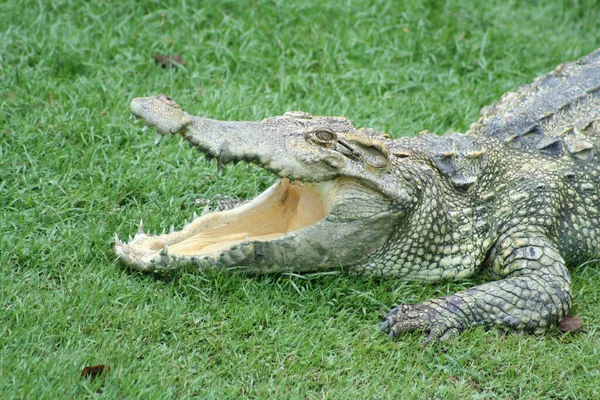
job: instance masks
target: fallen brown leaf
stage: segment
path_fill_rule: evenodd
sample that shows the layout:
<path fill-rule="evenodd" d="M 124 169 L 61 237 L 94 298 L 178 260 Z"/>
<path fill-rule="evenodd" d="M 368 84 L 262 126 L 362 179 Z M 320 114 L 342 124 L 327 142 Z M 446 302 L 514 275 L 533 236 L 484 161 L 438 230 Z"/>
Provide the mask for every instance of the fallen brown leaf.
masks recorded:
<path fill-rule="evenodd" d="M 559 326 L 559 330 L 566 333 L 575 331 L 581 328 L 582 324 L 582 320 L 578 317 L 574 316 L 566 316 L 560 321 Z"/>
<path fill-rule="evenodd" d="M 81 378 L 85 378 L 89 377 L 92 381 L 93 380 L 106 371 L 110 371 L 110 366 L 106 365 L 97 365 L 95 366 L 87 366 L 83 369 L 81 374 Z"/>

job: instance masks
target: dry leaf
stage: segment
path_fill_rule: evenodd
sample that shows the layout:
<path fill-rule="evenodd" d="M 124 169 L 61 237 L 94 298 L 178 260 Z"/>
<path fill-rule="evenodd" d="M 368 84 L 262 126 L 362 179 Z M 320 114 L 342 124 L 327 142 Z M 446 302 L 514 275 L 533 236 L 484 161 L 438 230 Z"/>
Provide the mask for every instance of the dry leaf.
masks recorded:
<path fill-rule="evenodd" d="M 110 366 L 106 365 L 98 365 L 94 366 L 87 366 L 83 369 L 81 374 L 81 378 L 85 378 L 89 377 L 92 381 L 93 380 L 100 375 L 106 371 L 110 371 Z"/>
<path fill-rule="evenodd" d="M 578 317 L 574 316 L 566 316 L 560 321 L 559 326 L 559 330 L 566 333 L 575 331 L 581 328 L 582 324 L 582 320 Z"/>

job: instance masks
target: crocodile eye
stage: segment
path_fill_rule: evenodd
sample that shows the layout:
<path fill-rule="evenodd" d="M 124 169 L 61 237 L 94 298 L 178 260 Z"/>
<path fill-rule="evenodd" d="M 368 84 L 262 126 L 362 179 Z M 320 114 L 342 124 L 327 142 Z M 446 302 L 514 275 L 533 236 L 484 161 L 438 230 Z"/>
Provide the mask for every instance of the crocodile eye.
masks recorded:
<path fill-rule="evenodd" d="M 317 131 L 315 134 L 316 137 L 321 141 L 326 142 L 330 142 L 334 140 L 335 138 L 335 136 L 333 132 L 327 131 Z"/>
<path fill-rule="evenodd" d="M 178 104 L 171 98 L 170 97 L 163 94 L 160 95 L 156 97 L 163 101 L 168 105 L 177 108 L 179 108 Z"/>

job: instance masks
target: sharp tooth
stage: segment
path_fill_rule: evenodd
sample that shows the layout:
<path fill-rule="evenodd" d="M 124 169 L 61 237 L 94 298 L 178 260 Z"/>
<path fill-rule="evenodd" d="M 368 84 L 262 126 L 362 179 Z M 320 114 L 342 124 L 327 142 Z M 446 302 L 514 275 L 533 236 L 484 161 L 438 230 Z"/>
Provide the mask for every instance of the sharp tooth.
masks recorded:
<path fill-rule="evenodd" d="M 198 215 L 196 211 L 193 212 L 193 217 L 194 219 L 198 218 Z"/>
<path fill-rule="evenodd" d="M 201 216 L 203 216 L 210 213 L 209 205 L 207 204 L 203 210 L 201 214 Z"/>
<path fill-rule="evenodd" d="M 142 129 L 142 131 L 145 131 L 143 132 L 147 131 L 148 127 L 148 125 L 144 125 Z"/>
<path fill-rule="evenodd" d="M 171 231 L 171 233 L 175 231 L 175 229 L 174 225 L 171 225 L 170 233 Z"/>
<path fill-rule="evenodd" d="M 131 120 L 135 117 L 131 114 L 130 114 L 128 119 Z"/>
<path fill-rule="evenodd" d="M 120 240 L 117 233 L 116 232 L 114 238 L 115 246 L 122 246 L 123 244 Z"/>
<path fill-rule="evenodd" d="M 131 242 L 133 238 L 131 237 L 133 236 L 129 235 L 128 240 L 128 242 Z"/>
<path fill-rule="evenodd" d="M 234 262 L 239 262 L 245 259 L 246 258 L 246 254 L 244 254 L 244 252 L 241 248 L 237 247 L 238 248 L 232 248 L 228 253 L 228 254 Z"/>
<path fill-rule="evenodd" d="M 124 244 L 121 249 L 122 253 L 124 254 L 128 254 L 130 253 L 130 249 L 129 249 L 128 245 Z"/>
<path fill-rule="evenodd" d="M 143 220 L 140 220 L 140 222 L 138 226 L 138 234 L 144 234 L 144 231 Z"/>
<path fill-rule="evenodd" d="M 164 235 L 166 234 L 166 228 L 163 228 L 163 230 L 161 234 Z"/>
<path fill-rule="evenodd" d="M 159 144 L 163 136 L 160 132 L 157 131 L 156 135 L 155 136 L 154 144 L 157 145 Z"/>
<path fill-rule="evenodd" d="M 184 227 L 188 225 L 188 222 L 186 218 L 184 221 Z"/>
<path fill-rule="evenodd" d="M 235 262 L 231 256 L 230 252 L 224 252 L 226 253 L 222 253 L 219 258 L 221 262 L 227 266 L 230 266 L 235 263 Z"/>
<path fill-rule="evenodd" d="M 160 252 L 160 256 L 161 255 L 165 256 L 168 255 L 168 246 L 166 243 L 163 248 Z"/>

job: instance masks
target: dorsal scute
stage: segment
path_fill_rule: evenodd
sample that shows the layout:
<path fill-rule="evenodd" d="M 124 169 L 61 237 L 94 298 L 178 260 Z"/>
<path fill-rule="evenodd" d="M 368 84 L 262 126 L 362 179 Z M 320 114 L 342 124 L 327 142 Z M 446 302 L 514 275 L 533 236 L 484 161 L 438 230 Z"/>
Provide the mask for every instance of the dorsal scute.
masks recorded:
<path fill-rule="evenodd" d="M 487 150 L 475 137 L 453 132 L 450 132 L 443 136 L 438 136 L 431 134 L 420 135 L 416 138 L 420 146 L 435 167 L 440 171 L 442 175 L 446 176 L 455 188 L 460 191 L 467 191 L 475 184 L 487 166 L 488 162 L 488 157 Z"/>
<path fill-rule="evenodd" d="M 600 162 L 597 153 L 600 149 L 600 49 L 595 52 L 575 62 L 561 64 L 548 74 L 535 79 L 531 84 L 522 86 L 517 91 L 504 94 L 499 101 L 490 106 L 482 108 L 480 119 L 469 128 L 468 134 L 493 137 L 501 140 L 509 147 L 516 150 L 531 150 L 548 157 L 568 157 L 577 161 Z"/>
<path fill-rule="evenodd" d="M 563 136 L 565 146 L 570 155 L 579 160 L 586 161 L 593 161 L 596 155 L 597 146 L 594 140 L 590 140 L 590 136 L 583 133 L 578 128 L 572 128 Z"/>

